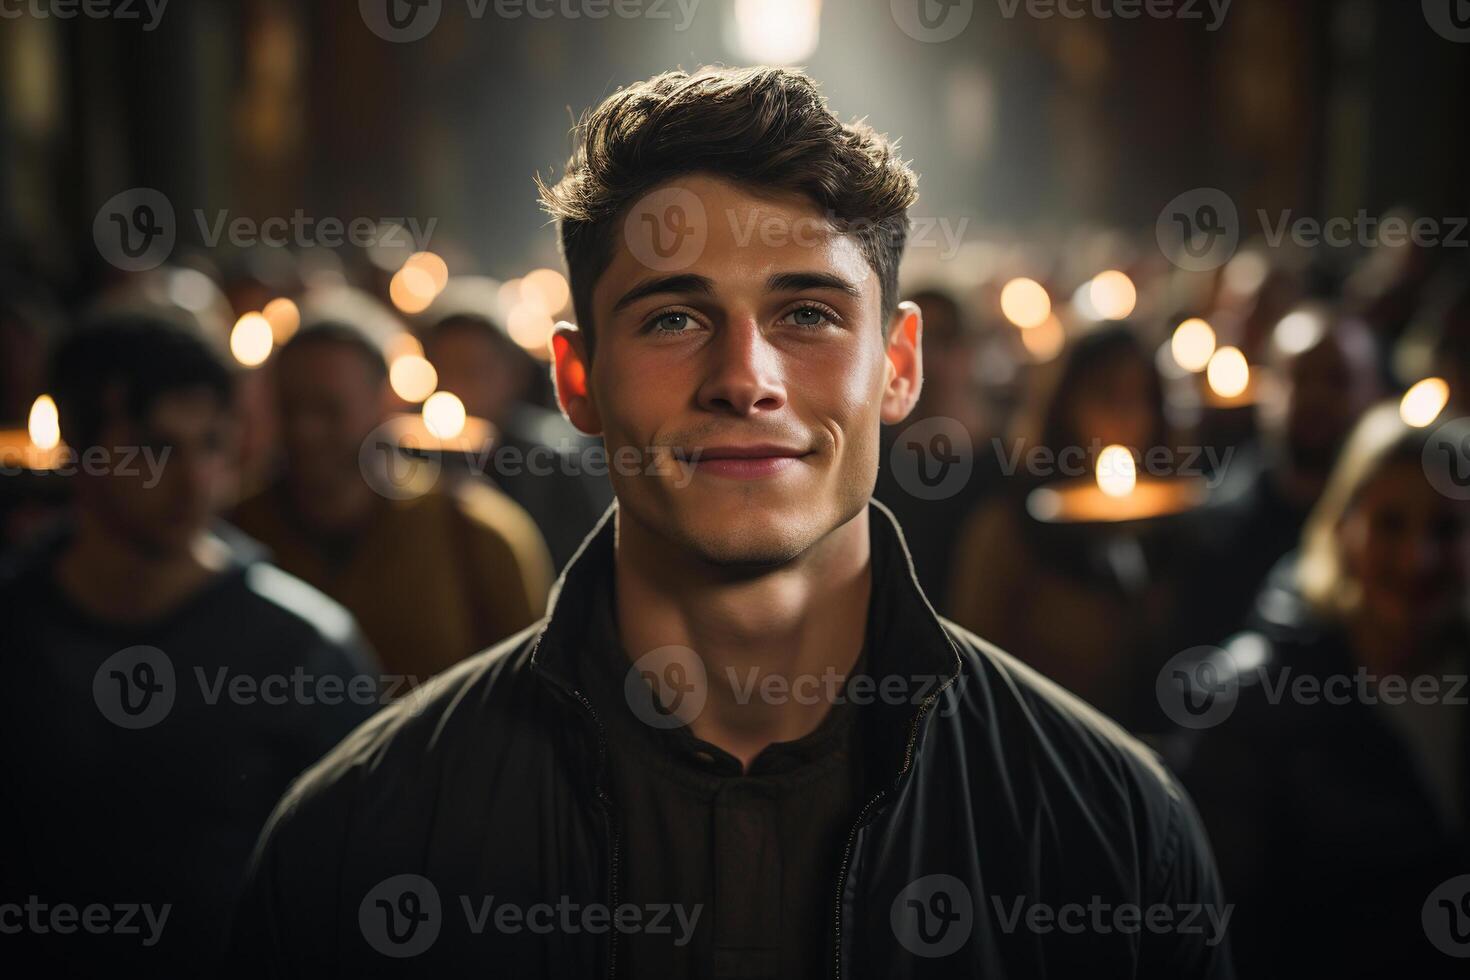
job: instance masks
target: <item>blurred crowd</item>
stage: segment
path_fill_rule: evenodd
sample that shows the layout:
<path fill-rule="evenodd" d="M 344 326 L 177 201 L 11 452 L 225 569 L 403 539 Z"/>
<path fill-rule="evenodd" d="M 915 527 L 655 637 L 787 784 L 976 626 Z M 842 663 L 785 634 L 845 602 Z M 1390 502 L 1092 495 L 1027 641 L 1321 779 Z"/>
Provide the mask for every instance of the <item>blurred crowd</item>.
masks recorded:
<path fill-rule="evenodd" d="M 923 316 L 924 389 L 915 415 L 887 431 L 875 496 L 899 517 L 918 579 L 936 610 L 1016 655 L 1150 742 L 1183 774 L 1210 831 L 1235 911 L 1231 934 L 1242 976 L 1383 975 L 1424 942 L 1423 902 L 1470 858 L 1470 730 L 1465 711 L 1470 574 L 1470 428 L 1460 428 L 1470 389 L 1470 267 L 1460 255 L 1386 244 L 1345 266 L 1301 250 L 1247 243 L 1217 269 L 1189 271 L 1127 237 L 1081 233 L 1061 241 L 973 241 L 953 260 L 905 273 Z M 171 896 L 176 904 L 166 955 L 184 963 L 216 947 L 236 885 L 262 823 L 290 780 L 377 708 L 542 617 L 555 576 L 613 500 L 599 441 L 574 431 L 556 410 L 545 361 L 551 321 L 568 310 L 565 279 L 546 269 L 501 283 L 427 251 L 383 261 L 264 250 L 220 265 L 198 256 L 112 279 L 66 304 L 20 268 L 0 280 L 0 604 L 6 677 L 0 719 L 9 791 L 35 804 L 6 808 L 6 840 L 30 843 L 1 873 L 8 894 Z M 275 710 L 262 676 L 281 677 L 290 712 Z M 1311 895 L 1336 899 L 1318 920 Z"/>

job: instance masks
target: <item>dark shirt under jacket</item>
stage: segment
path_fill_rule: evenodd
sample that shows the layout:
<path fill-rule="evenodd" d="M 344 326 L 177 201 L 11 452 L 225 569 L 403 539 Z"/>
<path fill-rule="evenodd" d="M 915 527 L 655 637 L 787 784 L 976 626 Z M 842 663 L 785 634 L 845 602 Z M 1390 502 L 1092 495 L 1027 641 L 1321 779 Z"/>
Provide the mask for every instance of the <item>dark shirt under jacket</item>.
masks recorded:
<path fill-rule="evenodd" d="M 622 816 L 625 900 L 645 908 L 675 903 L 694 924 L 691 938 L 675 916 L 673 934 L 638 932 L 627 936 L 621 961 L 624 977 L 684 978 L 817 978 L 831 973 L 831 938 L 836 881 L 846 835 L 856 815 L 858 796 L 853 738 L 855 705 L 839 697 L 816 730 L 799 740 L 767 746 L 743 774 L 740 760 L 682 727 L 660 730 L 643 723 L 626 704 L 623 684 L 633 663 L 618 643 L 613 582 L 609 581 L 596 602 L 591 634 L 600 653 L 592 665 L 588 694 L 608 726 L 612 794 Z"/>
<path fill-rule="evenodd" d="M 125 969 L 157 977 L 214 976 L 219 972 L 231 909 L 259 831 L 286 785 L 376 709 L 374 666 L 347 611 L 304 583 L 256 559 L 258 547 L 221 527 L 233 549 L 231 564 L 175 609 L 151 621 L 125 624 L 102 621 L 76 605 L 54 581 L 54 565 L 64 539 L 44 541 L 0 573 L 0 869 L 0 962 L 33 956 L 55 977 L 119 975 Z M 137 646 L 149 646 L 150 696 L 133 686 L 123 695 L 138 714 L 120 716 L 109 658 Z M 106 909 L 105 927 L 84 928 L 87 916 Z M 355 680 L 363 697 L 347 696 Z M 139 680 L 135 665 L 120 673 Z"/>

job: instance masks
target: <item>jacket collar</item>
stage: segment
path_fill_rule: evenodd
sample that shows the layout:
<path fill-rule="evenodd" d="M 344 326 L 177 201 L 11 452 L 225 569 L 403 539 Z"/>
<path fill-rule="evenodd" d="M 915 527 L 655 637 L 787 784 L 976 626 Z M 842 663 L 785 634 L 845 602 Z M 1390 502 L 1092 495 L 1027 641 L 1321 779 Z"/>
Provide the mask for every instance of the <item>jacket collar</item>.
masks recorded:
<path fill-rule="evenodd" d="M 918 717 L 960 674 L 960 658 L 955 644 L 917 583 L 908 549 L 892 511 L 874 499 L 869 504 L 872 588 L 868 617 L 868 674 L 872 678 L 871 697 L 864 708 L 865 755 L 883 784 L 907 770 Z M 596 593 L 612 576 L 617 505 L 614 500 L 568 564 L 551 590 L 549 618 L 537 639 L 531 655 L 531 669 L 585 704 L 588 700 L 579 689 L 580 663 L 590 650 L 587 634 Z M 884 690 L 903 692 L 895 697 Z"/>

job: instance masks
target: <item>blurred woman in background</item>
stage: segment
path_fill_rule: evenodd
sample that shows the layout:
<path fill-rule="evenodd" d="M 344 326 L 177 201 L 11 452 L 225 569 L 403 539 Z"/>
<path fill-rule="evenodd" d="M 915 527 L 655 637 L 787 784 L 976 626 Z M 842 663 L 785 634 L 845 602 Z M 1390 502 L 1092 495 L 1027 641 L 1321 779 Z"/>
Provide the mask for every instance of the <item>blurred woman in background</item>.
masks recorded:
<path fill-rule="evenodd" d="M 1129 324 L 1100 326 L 1076 338 L 1035 387 L 1033 401 L 1001 455 L 1006 487 L 972 514 L 962 530 L 947 612 L 956 621 L 1016 655 L 1105 712 L 1126 723 L 1136 717 L 1137 690 L 1152 690 L 1138 681 L 1165 609 L 1166 593 L 1137 530 L 1113 526 L 1047 524 L 1034 519 L 1025 509 L 1029 492 L 1053 478 L 1090 477 L 1100 448 L 1114 444 L 1129 447 L 1138 458 L 1152 447 L 1168 445 L 1162 381 L 1148 351 Z"/>
<path fill-rule="evenodd" d="M 1440 492 L 1436 467 L 1453 465 L 1430 444 L 1432 430 L 1407 427 L 1391 403 L 1369 412 L 1355 429 L 1304 532 L 1300 557 L 1267 604 L 1274 611 L 1265 627 L 1232 639 L 1222 660 L 1230 672 L 1215 674 L 1196 695 L 1236 698 L 1215 711 L 1226 720 L 1204 733 L 1186 774 L 1215 844 L 1229 897 L 1239 907 L 1231 933 L 1242 975 L 1367 977 L 1463 975 L 1464 964 L 1433 948 L 1437 943 L 1470 941 L 1465 889 L 1444 907 L 1429 898 L 1438 886 L 1470 869 L 1466 818 L 1470 794 L 1465 672 L 1470 620 L 1470 502 Z"/>

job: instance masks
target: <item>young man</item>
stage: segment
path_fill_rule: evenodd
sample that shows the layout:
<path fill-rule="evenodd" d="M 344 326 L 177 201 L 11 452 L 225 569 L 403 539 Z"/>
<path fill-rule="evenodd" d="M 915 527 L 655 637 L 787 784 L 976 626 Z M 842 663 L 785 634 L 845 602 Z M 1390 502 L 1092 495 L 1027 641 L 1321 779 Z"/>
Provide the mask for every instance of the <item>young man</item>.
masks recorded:
<path fill-rule="evenodd" d="M 0 936 L 12 961 L 29 952 L 59 975 L 96 976 L 132 969 L 147 976 L 211 975 L 219 968 L 231 910 L 253 846 L 272 808 L 290 782 L 377 708 L 375 668 L 347 611 L 298 580 L 259 560 L 258 548 L 214 520 L 235 479 L 231 370 L 226 355 L 205 337 L 151 316 L 113 315 L 75 331 L 56 352 L 52 383 L 63 435 L 76 461 L 72 516 L 60 533 L 32 544 L 0 570 L 0 672 Z"/>
<path fill-rule="evenodd" d="M 580 325 L 554 337 L 558 397 L 574 424 L 606 440 L 617 502 L 562 577 L 549 619 L 445 674 L 422 701 L 383 712 L 288 792 L 263 839 L 237 923 L 235 953 L 248 976 L 310 976 L 364 972 L 533 977 L 1039 977 L 1087 969 L 1111 977 L 1228 977 L 1216 872 L 1191 804 L 1153 757 L 1114 726 L 998 650 L 937 617 L 913 580 L 900 534 L 887 510 L 872 504 L 880 423 L 903 420 L 920 393 L 920 316 L 896 298 L 897 270 L 915 178 L 881 136 L 835 119 L 807 77 L 763 68 L 666 74 L 613 95 L 581 124 L 581 143 L 562 180 L 542 193 L 558 222 Z"/>

